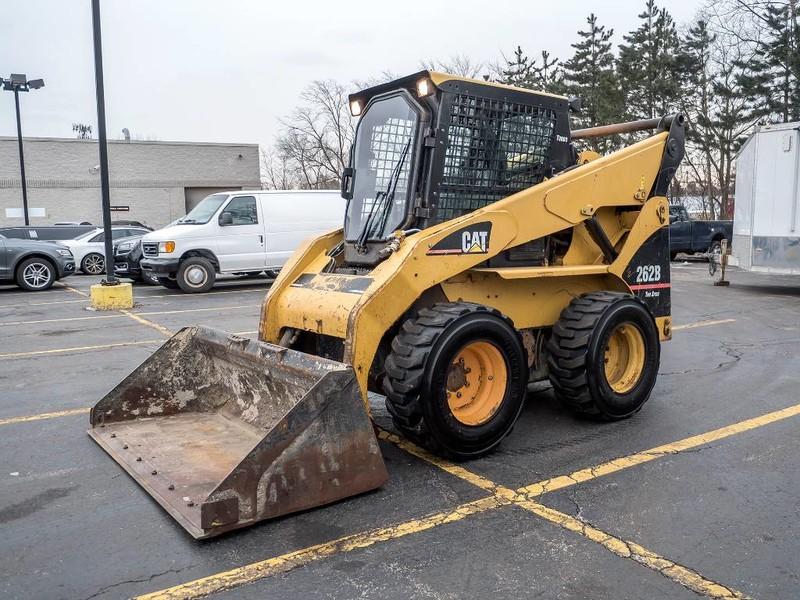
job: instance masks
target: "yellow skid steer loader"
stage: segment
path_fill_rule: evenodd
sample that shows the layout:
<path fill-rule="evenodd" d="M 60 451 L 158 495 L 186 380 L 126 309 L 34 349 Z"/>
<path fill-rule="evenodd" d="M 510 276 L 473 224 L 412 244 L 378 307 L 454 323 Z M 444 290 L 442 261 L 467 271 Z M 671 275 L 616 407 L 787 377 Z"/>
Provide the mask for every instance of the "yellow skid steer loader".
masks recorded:
<path fill-rule="evenodd" d="M 426 71 L 352 94 L 350 108 L 359 119 L 348 169 L 342 175 L 342 194 L 348 201 L 343 228 L 307 241 L 286 264 L 264 301 L 258 342 L 198 326 L 182 329 L 92 409 L 90 435 L 196 538 L 205 538 L 268 518 L 325 504 L 381 486 L 388 478 L 369 416 L 368 390 L 383 394 L 397 430 L 435 453 L 461 461 L 491 452 L 512 429 L 521 411 L 528 382 L 549 378 L 559 399 L 572 411 L 605 420 L 624 419 L 639 410 L 650 395 L 659 369 L 660 342 L 671 337 L 667 188 L 684 154 L 684 118 L 679 116 L 570 131 L 569 112 L 576 107 L 568 98 Z M 652 129 L 654 135 L 608 155 L 576 151 L 575 139 Z"/>

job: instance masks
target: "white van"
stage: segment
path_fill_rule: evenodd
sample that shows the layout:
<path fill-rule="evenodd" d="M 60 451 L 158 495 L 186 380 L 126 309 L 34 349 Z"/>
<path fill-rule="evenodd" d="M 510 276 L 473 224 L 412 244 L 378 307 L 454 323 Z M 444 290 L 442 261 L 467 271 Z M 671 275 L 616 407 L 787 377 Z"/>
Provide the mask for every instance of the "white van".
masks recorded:
<path fill-rule="evenodd" d="M 140 263 L 142 270 L 153 274 L 163 286 L 188 292 L 204 292 L 212 288 L 218 274 L 252 274 L 279 270 L 303 240 L 321 233 L 343 227 L 345 204 L 338 191 L 263 191 L 259 190 L 216 193 L 205 198 L 184 217 L 164 228 L 145 235 L 142 239 L 143 258 Z"/>

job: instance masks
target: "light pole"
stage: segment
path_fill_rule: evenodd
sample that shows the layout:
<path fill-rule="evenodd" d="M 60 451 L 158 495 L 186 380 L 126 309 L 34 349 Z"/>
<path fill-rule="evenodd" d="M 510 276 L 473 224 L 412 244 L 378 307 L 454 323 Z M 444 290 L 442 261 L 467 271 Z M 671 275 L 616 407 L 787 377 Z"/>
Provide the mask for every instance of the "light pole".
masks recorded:
<path fill-rule="evenodd" d="M 29 218 L 27 196 L 27 189 L 24 163 L 23 142 L 21 124 L 19 97 L 19 92 L 27 92 L 31 89 L 38 89 L 45 86 L 43 79 L 27 80 L 26 74 L 12 74 L 6 79 L 2 79 L 3 90 L 8 91 L 13 91 L 15 99 L 16 118 L 18 138 L 19 157 L 23 203 L 23 209 L 25 225 L 29 225 Z"/>

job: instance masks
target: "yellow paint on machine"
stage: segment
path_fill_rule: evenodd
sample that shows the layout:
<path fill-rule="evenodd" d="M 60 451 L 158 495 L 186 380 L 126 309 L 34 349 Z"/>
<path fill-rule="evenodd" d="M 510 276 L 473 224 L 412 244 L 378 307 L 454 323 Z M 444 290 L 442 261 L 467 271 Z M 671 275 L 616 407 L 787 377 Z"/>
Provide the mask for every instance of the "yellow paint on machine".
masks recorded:
<path fill-rule="evenodd" d="M 452 510 L 435 513 L 429 516 L 366 532 L 343 537 L 326 543 L 316 545 L 196 580 L 159 591 L 137 597 L 133 600 L 174 600 L 198 598 L 253 582 L 333 555 L 368 547 L 374 544 L 400 538 L 431 529 L 438 526 L 459 521 L 469 516 L 497 508 L 508 503 L 494 496 L 463 504 Z"/>

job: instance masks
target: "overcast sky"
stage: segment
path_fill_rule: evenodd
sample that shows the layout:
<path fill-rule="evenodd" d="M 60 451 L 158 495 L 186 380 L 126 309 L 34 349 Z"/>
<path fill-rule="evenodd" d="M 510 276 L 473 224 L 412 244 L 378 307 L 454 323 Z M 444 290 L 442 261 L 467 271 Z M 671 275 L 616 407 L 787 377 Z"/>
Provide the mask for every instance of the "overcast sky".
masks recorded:
<path fill-rule="evenodd" d="M 264 0 L 102 0 L 107 117 L 109 136 L 118 139 L 126 126 L 135 138 L 174 140 L 270 143 L 279 126 L 277 119 L 291 111 L 300 91 L 313 79 L 364 80 L 388 70 L 399 76 L 419 70 L 420 60 L 464 53 L 478 61 L 495 61 L 502 52 L 510 56 L 517 43 L 532 55 L 545 48 L 560 58 L 569 58 L 576 31 L 584 27 L 588 11 L 595 10 L 601 23 L 615 29 L 615 42 L 636 25 L 645 0 L 591 2 L 568 0 L 553 2 L 506 0 L 404 0 L 400 2 L 311 0 L 272 2 Z M 0 16 L 0 75 L 18 72 L 45 79 L 46 87 L 22 96 L 24 136 L 73 137 L 72 122 L 92 123 L 96 138 L 90 0 L 4 0 Z M 12 93 L 0 93 L 0 135 L 16 135 Z M 702 0 L 670 0 L 669 9 L 679 24 L 691 20 Z"/>

